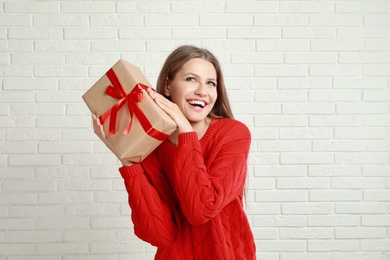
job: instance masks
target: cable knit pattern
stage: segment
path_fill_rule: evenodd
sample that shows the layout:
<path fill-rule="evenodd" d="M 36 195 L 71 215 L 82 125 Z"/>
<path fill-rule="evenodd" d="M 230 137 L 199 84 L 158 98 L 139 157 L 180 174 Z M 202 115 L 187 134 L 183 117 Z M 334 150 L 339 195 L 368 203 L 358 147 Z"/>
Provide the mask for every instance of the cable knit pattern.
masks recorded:
<path fill-rule="evenodd" d="M 120 168 L 129 196 L 129 203 L 131 207 L 135 233 L 140 238 L 158 247 L 155 259 L 197 259 L 201 260 L 210 259 L 241 259 L 246 260 L 255 259 L 255 248 L 254 239 L 246 216 L 243 209 L 242 199 L 247 167 L 247 160 L 251 138 L 248 128 L 243 124 L 233 119 L 214 119 L 202 139 L 198 141 L 197 134 L 193 132 L 180 134 L 177 147 L 165 140 L 157 149 L 140 164 Z"/>

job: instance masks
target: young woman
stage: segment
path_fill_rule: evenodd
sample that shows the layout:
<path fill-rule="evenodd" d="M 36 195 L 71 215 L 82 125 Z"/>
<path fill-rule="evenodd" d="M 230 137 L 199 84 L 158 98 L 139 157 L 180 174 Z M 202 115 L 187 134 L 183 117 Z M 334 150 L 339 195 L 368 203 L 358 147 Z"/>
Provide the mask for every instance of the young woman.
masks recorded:
<path fill-rule="evenodd" d="M 256 258 L 254 239 L 250 226 L 243 208 L 243 197 L 247 168 L 247 161 L 251 138 L 250 132 L 246 126 L 233 118 L 229 103 L 219 62 L 211 52 L 192 46 L 180 46 L 169 55 L 160 73 L 157 84 L 157 93 L 151 89 L 147 92 L 162 110 L 166 112 L 176 123 L 178 127 L 175 132 L 141 163 L 122 161 L 123 165 L 119 170 L 124 180 L 127 192 L 135 234 L 141 239 L 157 247 L 155 259 L 187 260 L 196 259 L 202 260 L 231 259 L 251 260 Z M 105 136 L 102 126 L 94 115 L 94 132 L 111 148 Z"/>

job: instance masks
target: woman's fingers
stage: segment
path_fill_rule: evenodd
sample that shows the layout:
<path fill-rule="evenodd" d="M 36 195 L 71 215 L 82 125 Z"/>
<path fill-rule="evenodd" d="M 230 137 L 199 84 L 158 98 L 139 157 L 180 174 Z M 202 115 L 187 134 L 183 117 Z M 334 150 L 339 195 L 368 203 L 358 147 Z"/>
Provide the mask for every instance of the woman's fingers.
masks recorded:
<path fill-rule="evenodd" d="M 161 109 L 171 117 L 173 121 L 177 124 L 179 132 L 188 132 L 193 131 L 193 129 L 187 118 L 184 115 L 178 106 L 178 105 L 172 102 L 165 97 L 149 88 L 148 92 L 150 96 Z"/>
<path fill-rule="evenodd" d="M 100 120 L 97 116 L 93 114 L 92 116 L 94 131 L 96 135 L 100 138 L 111 151 L 114 151 L 114 149 L 112 145 L 108 140 L 104 130 L 103 126 L 100 122 Z"/>
<path fill-rule="evenodd" d="M 104 141 L 105 141 L 106 137 L 103 126 L 100 122 L 100 120 L 97 116 L 93 114 L 92 116 L 94 131 L 97 136 Z"/>
<path fill-rule="evenodd" d="M 96 115 L 93 114 L 92 117 L 94 130 L 95 134 L 97 134 L 100 138 L 101 134 L 101 125 L 99 119 Z"/>
<path fill-rule="evenodd" d="M 96 119 L 96 115 L 92 114 L 92 118 L 93 126 L 95 134 L 97 134 L 97 126 Z"/>
<path fill-rule="evenodd" d="M 149 88 L 147 89 L 149 95 L 155 102 L 158 105 L 167 113 L 169 114 L 176 111 L 176 112 L 180 111 L 175 103 L 172 102 L 162 95 L 154 91 L 153 89 Z"/>
<path fill-rule="evenodd" d="M 179 113 L 181 114 L 181 112 L 177 106 L 177 105 L 173 103 L 165 97 L 158 93 L 153 90 L 153 89 L 150 88 L 147 90 L 149 95 L 160 108 L 164 111 L 173 119 L 175 119 L 176 116 L 178 112 Z"/>
<path fill-rule="evenodd" d="M 147 91 L 150 97 L 156 102 L 157 100 L 166 99 L 165 97 L 158 93 L 153 89 L 152 88 L 148 88 Z"/>

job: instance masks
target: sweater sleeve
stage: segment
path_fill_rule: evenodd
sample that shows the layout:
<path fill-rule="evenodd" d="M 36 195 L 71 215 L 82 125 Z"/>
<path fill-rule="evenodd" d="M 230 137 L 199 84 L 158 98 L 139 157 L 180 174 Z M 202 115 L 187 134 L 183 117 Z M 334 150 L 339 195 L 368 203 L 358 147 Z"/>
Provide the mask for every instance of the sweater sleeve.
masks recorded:
<path fill-rule="evenodd" d="M 124 180 L 125 186 L 128 193 L 128 202 L 131 208 L 131 216 L 134 226 L 134 233 L 141 239 L 157 247 L 170 245 L 176 233 L 176 226 L 173 221 L 170 209 L 166 203 L 161 199 L 155 187 L 152 185 L 147 177 L 141 164 L 135 164 L 131 166 L 118 168 Z"/>
<path fill-rule="evenodd" d="M 181 205 L 184 214 L 189 222 L 193 224 L 201 224 L 206 222 L 214 217 L 227 205 L 242 195 L 243 189 L 245 182 L 247 170 L 247 160 L 251 138 L 249 130 L 246 126 L 240 123 L 236 124 L 219 137 L 214 140 L 212 157 L 215 158 L 208 167 L 205 164 L 200 143 L 195 132 L 179 134 L 178 155 L 173 178 L 175 191 Z"/>

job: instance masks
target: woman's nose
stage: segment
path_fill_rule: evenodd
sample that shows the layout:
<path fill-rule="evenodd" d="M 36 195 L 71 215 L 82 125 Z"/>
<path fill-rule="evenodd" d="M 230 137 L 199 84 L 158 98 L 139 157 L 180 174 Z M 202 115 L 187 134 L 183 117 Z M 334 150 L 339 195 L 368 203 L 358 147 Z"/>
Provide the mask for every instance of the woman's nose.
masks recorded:
<path fill-rule="evenodd" d="M 195 89 L 195 94 L 200 95 L 206 95 L 206 83 L 199 83 L 196 90 Z"/>

